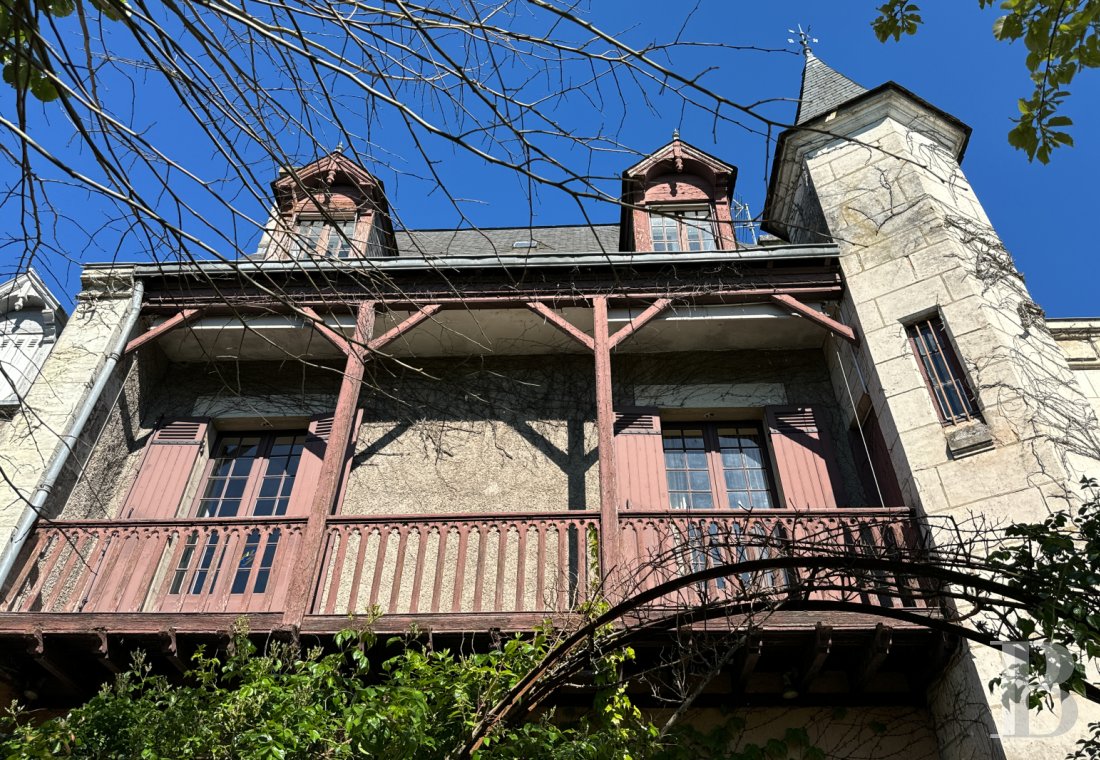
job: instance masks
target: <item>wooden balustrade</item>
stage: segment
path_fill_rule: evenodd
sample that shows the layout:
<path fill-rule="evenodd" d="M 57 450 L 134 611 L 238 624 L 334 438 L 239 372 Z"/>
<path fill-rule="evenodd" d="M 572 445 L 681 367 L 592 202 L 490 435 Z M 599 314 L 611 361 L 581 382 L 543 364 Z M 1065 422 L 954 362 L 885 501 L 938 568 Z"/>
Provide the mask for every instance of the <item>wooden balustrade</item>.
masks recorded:
<path fill-rule="evenodd" d="M 326 520 L 323 548 L 306 615 L 343 616 L 379 609 L 383 614 L 436 616 L 460 613 L 558 613 L 570 611 L 599 593 L 600 513 L 576 512 L 439 515 L 333 516 Z M 195 613 L 283 612 L 306 519 L 221 518 L 133 522 L 69 521 L 37 526 L 24 552 L 25 559 L 0 607 L 5 612 Z M 786 557 L 835 559 L 831 567 L 758 568 L 690 585 L 658 602 L 657 607 L 739 599 L 845 600 L 892 607 L 927 607 L 930 595 L 919 581 L 893 571 L 846 567 L 845 560 L 870 557 L 892 560 L 920 557 L 920 533 L 907 509 L 834 509 L 809 511 L 624 511 L 619 515 L 618 580 L 625 596 L 715 565 Z"/>
<path fill-rule="evenodd" d="M 733 512 L 701 511 L 627 511 L 620 513 L 622 563 L 630 569 L 634 586 L 627 593 L 641 591 L 688 574 L 723 565 L 786 558 L 800 559 L 829 558 L 834 566 L 815 566 L 809 561 L 793 567 L 761 567 L 688 586 L 662 599 L 658 606 L 689 606 L 701 603 L 757 599 L 763 604 L 778 600 L 844 600 L 889 607 L 927 607 L 929 595 L 918 580 L 897 572 L 862 570 L 845 565 L 855 558 L 875 558 L 889 561 L 922 558 L 920 530 L 906 509 L 821 510 Z"/>
<path fill-rule="evenodd" d="M 38 525 L 24 552 L 26 559 L 5 600 L 2 609 L 15 612 L 279 612 L 285 603 L 286 576 L 292 566 L 305 519 L 216 518 L 194 520 L 109 522 L 105 521 L 69 521 Z"/>
<path fill-rule="evenodd" d="M 328 519 L 326 546 L 311 613 L 324 615 L 364 613 L 376 606 L 385 614 L 483 612 L 566 612 L 589 599 L 595 581 L 599 515 L 593 512 L 558 512 L 552 513 L 354 517 L 340 516 Z"/>

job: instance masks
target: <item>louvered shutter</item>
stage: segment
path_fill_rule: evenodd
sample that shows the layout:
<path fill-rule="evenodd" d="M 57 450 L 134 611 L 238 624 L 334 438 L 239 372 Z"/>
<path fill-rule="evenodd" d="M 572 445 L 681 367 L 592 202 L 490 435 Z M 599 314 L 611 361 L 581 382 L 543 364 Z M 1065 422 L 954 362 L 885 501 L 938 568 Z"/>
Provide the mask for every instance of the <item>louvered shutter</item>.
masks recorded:
<path fill-rule="evenodd" d="M 170 519 L 178 515 L 180 506 L 205 446 L 209 422 L 208 418 L 178 418 L 163 421 L 150 438 L 136 479 L 130 490 L 122 512 L 124 518 L 141 519 Z"/>
<path fill-rule="evenodd" d="M 328 440 L 333 429 L 334 416 L 331 412 L 311 418 L 305 445 L 299 464 L 291 497 L 288 507 L 288 515 L 297 516 L 308 515 L 320 476 Z M 351 456 L 357 440 L 359 427 L 362 417 L 362 410 L 358 410 L 349 441 L 341 482 L 338 487 L 337 505 L 341 502 L 351 464 Z"/>
<path fill-rule="evenodd" d="M 771 445 L 784 505 L 789 508 L 811 509 L 837 507 L 835 488 L 838 482 L 833 443 L 822 414 L 810 406 L 785 406 L 781 407 L 767 407 L 765 411 Z"/>
<path fill-rule="evenodd" d="M 616 471 L 620 504 L 623 509 L 642 510 L 660 510 L 669 508 L 659 411 L 652 407 L 631 407 L 617 410 L 614 428 L 615 436 Z"/>

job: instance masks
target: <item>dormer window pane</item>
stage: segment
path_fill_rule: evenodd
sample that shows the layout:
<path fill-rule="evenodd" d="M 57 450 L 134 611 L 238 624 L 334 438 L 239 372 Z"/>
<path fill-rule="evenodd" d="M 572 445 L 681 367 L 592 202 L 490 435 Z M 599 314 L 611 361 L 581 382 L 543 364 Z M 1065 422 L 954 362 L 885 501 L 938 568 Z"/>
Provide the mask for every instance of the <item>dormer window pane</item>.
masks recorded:
<path fill-rule="evenodd" d="M 689 251 L 706 251 L 715 250 L 715 238 L 709 210 L 691 210 L 683 213 L 681 218 L 685 249 Z"/>
<path fill-rule="evenodd" d="M 650 222 L 653 251 L 658 252 L 683 251 L 705 251 L 716 250 L 716 243 L 710 209 L 697 208 L 691 209 L 680 209 L 665 207 L 653 209 L 650 214 Z"/>
<path fill-rule="evenodd" d="M 330 223 L 327 244 L 327 255 L 342 259 L 351 258 L 353 247 L 352 243 L 356 225 L 355 219 Z"/>
<path fill-rule="evenodd" d="M 346 259 L 354 257 L 354 235 L 357 223 L 355 219 L 331 221 L 319 219 L 300 219 L 296 224 L 294 256 L 298 258 L 306 256 L 324 255 L 336 258 Z"/>

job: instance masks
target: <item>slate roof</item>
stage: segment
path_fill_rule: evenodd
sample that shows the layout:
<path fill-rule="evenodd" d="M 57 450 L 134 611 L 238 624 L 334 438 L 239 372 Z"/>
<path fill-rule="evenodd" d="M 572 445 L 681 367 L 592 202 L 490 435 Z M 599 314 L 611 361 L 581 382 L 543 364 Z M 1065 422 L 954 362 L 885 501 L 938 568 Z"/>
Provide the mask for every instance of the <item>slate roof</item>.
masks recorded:
<path fill-rule="evenodd" d="M 807 49 L 798 109 L 795 120 L 795 125 L 800 125 L 831 111 L 848 100 L 867 92 L 867 89 L 834 70 Z"/>
<path fill-rule="evenodd" d="M 600 224 L 598 225 L 517 227 L 450 230 L 396 230 L 395 235 L 399 256 L 417 257 L 432 256 L 509 255 L 528 255 L 594 252 L 617 252 L 619 248 L 619 224 Z M 515 242 L 537 241 L 537 247 L 512 247 Z"/>

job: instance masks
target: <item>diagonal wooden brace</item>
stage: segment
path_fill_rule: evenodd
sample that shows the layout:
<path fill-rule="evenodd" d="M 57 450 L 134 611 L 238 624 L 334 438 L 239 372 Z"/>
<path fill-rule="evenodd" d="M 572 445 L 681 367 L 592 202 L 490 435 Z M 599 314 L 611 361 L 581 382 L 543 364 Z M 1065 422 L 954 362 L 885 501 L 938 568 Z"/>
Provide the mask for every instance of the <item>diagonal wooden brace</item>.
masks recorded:
<path fill-rule="evenodd" d="M 316 331 L 337 348 L 346 356 L 352 356 L 353 352 L 352 344 L 342 335 L 328 326 L 316 310 L 311 307 L 302 307 L 301 311 L 309 317 L 309 326 L 313 327 Z"/>
<path fill-rule="evenodd" d="M 595 345 L 593 339 L 556 312 L 544 302 L 526 302 L 527 308 L 546 319 L 549 323 L 590 350 L 594 350 Z"/>
<path fill-rule="evenodd" d="M 853 329 L 810 307 L 788 294 L 777 293 L 771 295 L 771 299 L 776 303 L 789 309 L 797 314 L 814 322 L 847 341 L 858 346 L 860 342 Z"/>
<path fill-rule="evenodd" d="M 188 323 L 200 317 L 204 313 L 204 308 L 193 308 L 180 311 L 161 324 L 157 325 L 130 341 L 124 351 L 124 356 L 129 354 L 146 344 L 155 340 L 166 333 L 178 327 Z"/>
<path fill-rule="evenodd" d="M 376 351 L 380 349 L 403 335 L 414 327 L 436 314 L 441 308 L 441 304 L 431 304 L 420 308 L 400 323 L 380 336 L 371 340 L 366 347 L 371 351 Z"/>
<path fill-rule="evenodd" d="M 659 298 L 651 305 L 626 325 L 614 333 L 609 339 L 609 348 L 613 349 L 630 337 L 642 327 L 665 311 L 671 304 L 671 298 Z"/>

